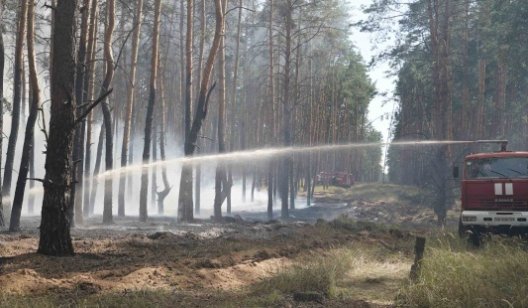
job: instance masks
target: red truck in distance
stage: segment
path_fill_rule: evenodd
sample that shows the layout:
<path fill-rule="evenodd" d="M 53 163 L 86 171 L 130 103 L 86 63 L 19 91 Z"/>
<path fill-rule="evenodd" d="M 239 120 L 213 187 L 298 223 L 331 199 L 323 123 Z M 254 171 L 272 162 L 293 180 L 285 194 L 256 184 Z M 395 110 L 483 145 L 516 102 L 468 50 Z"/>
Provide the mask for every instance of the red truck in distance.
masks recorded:
<path fill-rule="evenodd" d="M 353 175 L 349 173 L 343 172 L 320 172 L 316 177 L 316 183 L 320 185 L 330 186 L 329 185 L 342 187 L 347 188 L 353 186 L 355 181 Z"/>
<path fill-rule="evenodd" d="M 461 212 L 459 224 L 459 234 L 464 234 L 468 231 L 475 233 L 485 232 L 508 233 L 524 232 L 528 231 L 528 152 L 514 152 L 506 150 L 507 141 L 494 141 L 502 144 L 501 151 L 497 152 L 470 154 L 465 157 L 461 185 Z M 454 175 L 458 178 L 458 168 L 454 168 Z"/>

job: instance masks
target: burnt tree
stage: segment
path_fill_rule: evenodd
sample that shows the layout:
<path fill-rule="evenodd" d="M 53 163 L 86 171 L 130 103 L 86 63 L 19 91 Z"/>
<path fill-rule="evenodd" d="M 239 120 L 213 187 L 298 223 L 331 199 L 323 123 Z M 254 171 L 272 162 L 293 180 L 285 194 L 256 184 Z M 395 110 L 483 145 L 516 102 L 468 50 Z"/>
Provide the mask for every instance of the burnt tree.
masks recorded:
<path fill-rule="evenodd" d="M 75 50 L 74 40 L 75 36 L 75 13 L 77 5 L 77 0 L 59 0 L 53 12 L 54 16 L 52 50 L 51 85 L 51 103 L 49 129 L 49 136 L 45 166 L 46 172 L 43 185 L 44 189 L 38 253 L 56 256 L 69 256 L 74 254 L 70 230 L 70 219 L 69 214 L 71 205 L 69 192 L 71 184 L 71 174 L 73 134 L 76 104 L 73 97 L 75 66 L 74 54 Z"/>

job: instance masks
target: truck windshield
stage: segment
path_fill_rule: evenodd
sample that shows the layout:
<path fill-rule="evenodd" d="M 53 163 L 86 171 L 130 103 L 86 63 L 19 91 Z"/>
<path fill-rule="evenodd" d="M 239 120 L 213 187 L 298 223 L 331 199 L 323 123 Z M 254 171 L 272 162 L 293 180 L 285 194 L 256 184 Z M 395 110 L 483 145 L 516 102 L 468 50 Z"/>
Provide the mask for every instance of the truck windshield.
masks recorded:
<path fill-rule="evenodd" d="M 489 158 L 466 161 L 466 178 L 471 179 L 494 178 L 528 178 L 528 157 L 514 157 L 510 158 Z"/>

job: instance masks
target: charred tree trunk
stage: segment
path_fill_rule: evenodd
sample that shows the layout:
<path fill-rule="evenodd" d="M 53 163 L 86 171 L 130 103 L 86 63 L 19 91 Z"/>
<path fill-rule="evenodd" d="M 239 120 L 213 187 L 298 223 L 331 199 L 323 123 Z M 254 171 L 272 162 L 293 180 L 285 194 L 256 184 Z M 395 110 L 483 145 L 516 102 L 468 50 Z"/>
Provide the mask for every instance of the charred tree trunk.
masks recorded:
<path fill-rule="evenodd" d="M 34 128 L 38 115 L 38 111 L 40 107 L 40 91 L 36 66 L 34 43 L 34 4 L 34 0 L 29 0 L 27 18 L 27 46 L 29 71 L 31 94 L 32 101 L 29 112 L 29 117 L 27 122 L 21 160 L 13 203 L 9 231 L 14 232 L 19 231 L 20 227 L 20 220 L 28 173 L 31 154 L 34 144 Z"/>
<path fill-rule="evenodd" d="M 20 10 L 18 14 L 18 19 L 14 65 L 14 73 L 13 96 L 12 109 L 11 130 L 8 142 L 4 172 L 4 178 L 2 190 L 2 196 L 10 196 L 11 191 L 13 167 L 19 128 L 20 124 L 21 96 L 23 62 L 23 48 L 26 29 L 27 13 L 27 0 L 23 0 L 21 3 Z"/>
<path fill-rule="evenodd" d="M 145 140 L 143 154 L 143 163 L 146 164 L 150 161 L 150 157 L 152 140 L 152 124 L 156 97 L 159 53 L 159 32 L 160 22 L 161 0 L 156 0 L 155 5 L 155 16 L 153 30 L 153 36 L 151 66 L 150 91 L 145 124 Z M 148 168 L 143 167 L 141 178 L 140 197 L 140 222 L 146 222 L 148 215 L 147 209 L 148 177 Z"/>
<path fill-rule="evenodd" d="M 134 19 L 134 27 L 131 56 L 131 62 L 129 86 L 127 97 L 124 132 L 123 133 L 123 139 L 121 153 L 121 166 L 122 168 L 126 167 L 128 163 L 127 159 L 129 150 L 132 116 L 136 87 L 136 77 L 138 58 L 138 52 L 140 40 L 141 27 L 142 23 L 143 0 L 137 0 L 136 5 L 136 11 Z M 127 177 L 122 173 L 119 178 L 118 209 L 118 216 L 122 217 L 125 216 L 125 190 Z"/>
<path fill-rule="evenodd" d="M 51 96 L 51 113 L 48 146 L 45 165 L 46 171 L 44 182 L 44 194 L 38 253 L 56 256 L 68 256 L 73 255 L 74 251 L 70 234 L 70 217 L 68 216 L 70 203 L 69 191 L 71 183 L 71 175 L 73 131 L 76 104 L 72 100 L 73 94 L 75 67 L 74 55 L 75 19 L 76 0 L 59 0 L 54 11 L 55 18 L 54 23 L 52 49 Z"/>

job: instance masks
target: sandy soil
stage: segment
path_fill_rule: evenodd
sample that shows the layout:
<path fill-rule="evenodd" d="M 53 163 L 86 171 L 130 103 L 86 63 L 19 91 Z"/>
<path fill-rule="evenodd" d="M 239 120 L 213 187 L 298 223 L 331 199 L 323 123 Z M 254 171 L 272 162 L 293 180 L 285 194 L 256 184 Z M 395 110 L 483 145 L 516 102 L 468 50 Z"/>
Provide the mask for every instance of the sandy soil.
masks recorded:
<path fill-rule="evenodd" d="M 404 209 L 389 208 L 388 203 L 352 200 L 326 200 L 313 207 L 292 212 L 295 219 L 285 222 L 276 221 L 268 223 L 252 221 L 264 214 L 244 213 L 229 223 L 219 224 L 203 221 L 192 224 L 177 224 L 171 219 L 152 218 L 147 224 L 137 223 L 134 218 L 118 219 L 114 226 L 102 226 L 95 217 L 89 227 L 78 227 L 72 233 L 76 253 L 75 257 L 59 258 L 44 257 L 35 253 L 38 243 L 38 219 L 28 218 L 23 219 L 24 231 L 19 234 L 0 233 L 0 296 L 57 296 L 77 305 L 79 299 L 102 294 L 117 294 L 121 297 L 136 291 L 170 292 L 175 297 L 173 302 L 158 303 L 154 306 L 236 306 L 236 298 L 244 298 L 252 285 L 268 278 L 289 267 L 302 256 L 337 248 L 362 249 L 368 247 L 385 251 L 377 258 L 358 258 L 353 270 L 347 274 L 346 285 L 355 295 L 351 298 L 329 300 L 322 302 L 297 303 L 291 299 L 280 305 L 310 307 L 325 306 L 374 307 L 391 305 L 399 287 L 407 277 L 412 259 L 413 231 L 422 232 L 419 227 L 412 227 L 408 230 L 389 228 L 378 228 L 379 224 L 340 225 L 332 222 L 323 222 L 320 218 L 331 219 L 343 214 L 374 221 L 411 222 L 417 217 L 425 216 L 429 221 L 429 210 L 411 210 L 410 214 Z M 387 218 L 392 209 L 393 217 Z M 419 220 L 419 225 L 423 225 L 424 220 Z"/>

